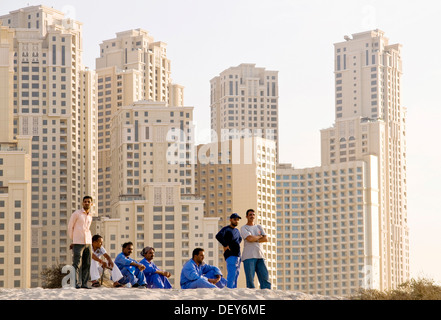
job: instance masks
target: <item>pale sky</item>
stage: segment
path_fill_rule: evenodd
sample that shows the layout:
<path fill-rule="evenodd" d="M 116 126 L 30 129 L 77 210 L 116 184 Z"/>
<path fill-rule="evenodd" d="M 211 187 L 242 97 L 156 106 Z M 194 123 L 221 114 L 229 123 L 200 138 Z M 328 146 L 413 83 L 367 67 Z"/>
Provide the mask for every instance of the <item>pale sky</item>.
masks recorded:
<path fill-rule="evenodd" d="M 0 16 L 25 6 L 42 4 L 64 12 L 70 17 L 83 23 L 83 63 L 91 69 L 95 69 L 95 59 L 99 54 L 99 44 L 104 40 L 114 38 L 117 32 L 139 28 L 149 31 L 155 40 L 167 43 L 167 56 L 171 61 L 173 82 L 185 86 L 184 97 L 185 105 L 194 107 L 194 117 L 200 137 L 209 130 L 210 117 L 209 100 L 209 81 L 225 69 L 244 63 L 255 63 L 257 67 L 279 71 L 279 106 L 280 162 L 289 163 L 298 168 L 320 166 L 320 130 L 330 127 L 334 124 L 334 104 L 333 43 L 344 41 L 343 36 L 379 28 L 391 42 L 403 44 L 402 104 L 407 108 L 407 145 L 408 223 L 410 235 L 410 264 L 412 277 L 429 277 L 441 283 L 441 159 L 441 144 L 437 141 L 441 136 L 441 104 L 439 96 L 441 89 L 441 43 L 439 35 L 441 28 L 441 2 L 437 0 L 404 1 L 388 0 L 201 0 L 108 0 L 104 1 L 90 0 L 48 0 L 44 2 L 0 0 Z"/>

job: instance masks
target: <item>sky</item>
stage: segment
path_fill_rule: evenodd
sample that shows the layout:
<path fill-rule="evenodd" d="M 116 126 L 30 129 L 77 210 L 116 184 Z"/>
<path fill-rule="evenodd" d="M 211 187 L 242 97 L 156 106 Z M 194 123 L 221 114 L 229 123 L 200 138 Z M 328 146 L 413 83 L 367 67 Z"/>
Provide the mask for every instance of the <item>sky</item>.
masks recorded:
<path fill-rule="evenodd" d="M 224 70 L 242 63 L 253 63 L 258 67 L 279 71 L 279 115 L 280 163 L 289 163 L 298 168 L 320 166 L 320 130 L 331 127 L 334 122 L 334 55 L 333 44 L 344 41 L 344 36 L 375 29 L 383 30 L 391 43 L 402 43 L 403 75 L 401 88 L 402 103 L 407 109 L 407 188 L 411 278 L 427 277 L 441 283 L 441 154 L 439 139 L 441 135 L 441 104 L 439 96 L 441 89 L 441 42 L 438 35 L 441 30 L 441 2 L 437 0 L 402 1 L 390 0 L 140 0 L 88 0 L 48 0 L 44 2 L 0 0 L 0 15 L 30 5 L 44 5 L 65 12 L 67 16 L 83 23 L 83 64 L 94 70 L 100 42 L 115 37 L 117 32 L 140 28 L 148 31 L 154 38 L 167 44 L 167 56 L 171 61 L 171 75 L 173 82 L 185 86 L 184 101 L 186 106 L 193 106 L 197 137 L 208 137 L 210 121 L 209 97 L 210 93 L 210 80 Z"/>

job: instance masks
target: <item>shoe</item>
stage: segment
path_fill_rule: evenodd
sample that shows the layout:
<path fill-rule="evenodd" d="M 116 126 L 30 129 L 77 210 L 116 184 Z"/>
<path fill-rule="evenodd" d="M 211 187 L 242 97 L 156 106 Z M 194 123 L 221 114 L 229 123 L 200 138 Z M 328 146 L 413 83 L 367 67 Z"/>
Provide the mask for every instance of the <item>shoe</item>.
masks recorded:
<path fill-rule="evenodd" d="M 113 287 L 116 288 L 122 287 L 125 285 L 122 285 L 122 284 L 118 282 L 114 282 Z"/>
<path fill-rule="evenodd" d="M 97 288 L 101 286 L 99 282 L 97 281 L 93 281 L 91 285 L 92 287 Z"/>
<path fill-rule="evenodd" d="M 81 286 L 81 289 L 93 289 L 87 286 Z"/>

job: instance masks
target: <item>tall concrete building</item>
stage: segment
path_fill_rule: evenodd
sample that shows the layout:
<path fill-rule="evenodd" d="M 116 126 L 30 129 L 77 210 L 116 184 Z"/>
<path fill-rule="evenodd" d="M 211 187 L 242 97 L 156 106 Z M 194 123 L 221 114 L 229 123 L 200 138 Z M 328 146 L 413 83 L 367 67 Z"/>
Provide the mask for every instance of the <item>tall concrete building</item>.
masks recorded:
<path fill-rule="evenodd" d="M 278 102 L 279 98 L 278 85 L 278 72 L 256 67 L 255 64 L 247 64 L 243 63 L 236 67 L 232 67 L 222 72 L 210 81 L 211 91 L 210 101 L 211 115 L 211 129 L 216 133 L 216 137 L 212 137 L 214 141 L 226 140 L 229 138 L 239 138 L 242 131 L 250 131 L 257 136 L 275 141 L 277 152 L 276 159 L 278 163 L 279 145 L 278 118 Z"/>
<path fill-rule="evenodd" d="M 128 106 L 137 101 L 143 100 L 163 102 L 173 106 L 183 106 L 183 87 L 172 83 L 171 77 L 171 63 L 167 56 L 167 48 L 164 42 L 155 42 L 152 36 L 147 31 L 139 29 L 116 33 L 116 38 L 103 41 L 100 45 L 100 55 L 96 60 L 96 71 L 98 79 L 98 144 L 99 154 L 98 159 L 99 181 L 99 194 L 98 205 L 100 214 L 109 214 L 111 210 L 111 194 L 110 187 L 112 176 L 110 160 L 111 141 L 111 134 L 110 125 L 112 117 L 122 106 Z"/>
<path fill-rule="evenodd" d="M 229 217 L 234 211 L 242 217 L 239 228 L 246 223 L 245 213 L 250 208 L 255 210 L 257 215 L 257 223 L 262 225 L 268 235 L 269 241 L 262 244 L 266 257 L 266 261 L 272 285 L 276 287 L 277 283 L 276 272 L 276 200 L 275 195 L 276 187 L 275 183 L 276 165 L 276 149 L 274 141 L 252 136 L 247 138 L 233 139 L 200 145 L 197 149 L 196 194 L 205 201 L 204 212 L 205 217 L 212 218 L 218 217 L 219 221 L 217 231 L 230 223 Z M 227 274 L 222 245 L 216 242 L 219 259 L 216 264 Z M 242 266 L 237 287 L 246 288 L 244 274 Z"/>
<path fill-rule="evenodd" d="M 122 106 L 112 119 L 111 132 L 111 170 L 113 178 L 111 186 L 111 199 L 112 209 L 110 215 L 102 216 L 97 223 L 97 231 L 105 238 L 105 247 L 114 258 L 121 250 L 122 242 L 133 241 L 135 250 L 133 258 L 142 259 L 139 253 L 145 246 L 153 246 L 156 250 L 155 262 L 159 267 L 172 273 L 171 282 L 175 288 L 179 288 L 179 278 L 182 266 L 191 256 L 192 250 L 196 247 L 204 247 L 206 254 L 206 262 L 213 264 L 218 260 L 217 242 L 214 236 L 217 232 L 218 217 L 204 217 L 204 201 L 194 196 L 194 166 L 192 144 L 187 138 L 193 117 L 193 108 L 168 106 L 165 102 L 139 101 L 127 106 Z"/>
<path fill-rule="evenodd" d="M 8 115 L 4 119 L 12 129 L 8 134 L 8 139 L 16 140 L 21 136 L 32 136 L 31 147 L 31 198 L 30 202 L 31 240 L 30 258 L 31 256 L 30 286 L 40 286 L 41 271 L 58 263 L 71 263 L 70 239 L 67 234 L 67 223 L 72 212 L 81 206 L 82 197 L 87 194 L 95 196 L 96 172 L 93 168 L 93 160 L 97 158 L 95 128 L 92 123 L 97 120 L 94 111 L 95 105 L 94 74 L 82 65 L 82 26 L 80 22 L 65 18 L 62 12 L 43 6 L 32 6 L 13 11 L 6 15 L 0 16 L 0 20 L 3 26 L 1 31 L 2 91 L 7 92 L 6 104 L 2 104 L 2 114 Z"/>
<path fill-rule="evenodd" d="M 409 279 L 409 239 L 407 221 L 406 142 L 406 110 L 401 103 L 401 80 L 402 74 L 401 45 L 395 44 L 391 45 L 380 29 L 346 36 L 345 41 L 335 44 L 335 84 L 336 92 L 335 123 L 333 127 L 321 131 L 321 168 L 295 169 L 284 166 L 278 166 L 278 217 L 281 224 L 279 235 L 279 265 L 288 267 L 279 274 L 292 276 L 291 284 L 285 276 L 285 287 L 293 285 L 307 292 L 330 294 L 348 294 L 360 287 L 374 288 L 382 290 L 393 288 Z M 299 228 L 305 231 L 299 247 L 290 247 L 292 236 L 302 236 L 296 233 Z M 288 256 L 309 269 L 296 269 L 297 265 L 289 265 Z M 296 189 L 299 183 L 294 177 L 304 176 L 303 189 Z M 292 204 L 299 210 L 292 211 Z M 289 198 L 290 191 L 296 195 Z M 329 232 L 324 239 L 323 232 Z"/>

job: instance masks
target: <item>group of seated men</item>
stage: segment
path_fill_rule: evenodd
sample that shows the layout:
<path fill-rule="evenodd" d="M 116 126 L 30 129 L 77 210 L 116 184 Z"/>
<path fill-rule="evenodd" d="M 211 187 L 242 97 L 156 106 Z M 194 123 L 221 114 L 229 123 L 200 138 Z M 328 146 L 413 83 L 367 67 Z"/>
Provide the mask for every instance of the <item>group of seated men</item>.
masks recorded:
<path fill-rule="evenodd" d="M 98 287 L 101 285 L 99 279 L 103 272 L 106 268 L 111 270 L 111 277 L 114 287 L 119 287 L 128 286 L 142 288 L 172 289 L 172 286 L 168 279 L 171 275 L 170 272 L 162 271 L 157 267 L 153 261 L 155 250 L 153 247 L 145 247 L 139 254 L 144 257 L 140 262 L 130 257 L 133 252 L 133 242 L 125 242 L 122 247 L 122 252 L 117 255 L 114 262 L 103 247 L 103 238 L 96 234 L 92 239 L 92 260 L 90 273 L 92 282 L 92 287 Z M 226 286 L 227 280 L 223 278 L 219 268 L 204 263 L 204 251 L 201 247 L 193 250 L 191 259 L 185 263 L 182 269 L 180 280 L 181 289 L 208 288 L 222 288 Z"/>

